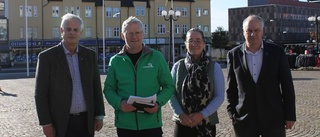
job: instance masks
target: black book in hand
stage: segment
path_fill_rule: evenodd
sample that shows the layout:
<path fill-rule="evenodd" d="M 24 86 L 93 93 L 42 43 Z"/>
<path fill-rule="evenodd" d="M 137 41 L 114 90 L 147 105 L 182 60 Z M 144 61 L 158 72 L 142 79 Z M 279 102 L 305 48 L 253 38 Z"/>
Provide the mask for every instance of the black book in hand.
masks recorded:
<path fill-rule="evenodd" d="M 155 106 L 156 98 L 157 95 L 155 93 L 153 96 L 145 97 L 134 96 L 130 96 L 127 102 L 129 104 L 133 104 L 131 105 L 135 107 L 136 109 L 137 107 L 137 112 L 145 113 L 144 108 L 151 108 Z"/>
<path fill-rule="evenodd" d="M 144 109 L 145 108 L 152 108 L 156 105 L 152 104 L 145 104 L 143 103 L 135 102 L 131 105 L 134 106 L 137 110 L 135 111 L 142 113 L 146 113 Z"/>

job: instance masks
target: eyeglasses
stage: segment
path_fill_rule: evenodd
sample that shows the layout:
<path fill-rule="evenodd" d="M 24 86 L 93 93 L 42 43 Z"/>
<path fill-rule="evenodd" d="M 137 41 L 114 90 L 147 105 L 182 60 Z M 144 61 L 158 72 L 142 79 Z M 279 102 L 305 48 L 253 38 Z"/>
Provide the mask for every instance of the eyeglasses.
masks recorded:
<path fill-rule="evenodd" d="M 134 32 L 126 33 L 126 36 L 129 37 L 137 36 L 138 37 L 142 36 L 143 32 L 141 31 L 139 32 Z"/>
<path fill-rule="evenodd" d="M 189 40 L 187 41 L 186 42 L 186 43 L 193 44 L 200 44 L 204 41 L 202 40 Z"/>

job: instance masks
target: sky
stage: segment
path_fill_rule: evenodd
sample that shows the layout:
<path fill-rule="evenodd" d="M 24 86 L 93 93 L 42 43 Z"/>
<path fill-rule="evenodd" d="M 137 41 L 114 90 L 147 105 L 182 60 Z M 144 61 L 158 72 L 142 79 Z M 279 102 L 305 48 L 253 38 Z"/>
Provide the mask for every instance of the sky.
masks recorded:
<path fill-rule="evenodd" d="M 223 27 L 224 30 L 228 30 L 228 9 L 230 8 L 247 7 L 247 0 L 211 0 L 211 32 L 214 32 L 217 28 L 218 27 Z"/>

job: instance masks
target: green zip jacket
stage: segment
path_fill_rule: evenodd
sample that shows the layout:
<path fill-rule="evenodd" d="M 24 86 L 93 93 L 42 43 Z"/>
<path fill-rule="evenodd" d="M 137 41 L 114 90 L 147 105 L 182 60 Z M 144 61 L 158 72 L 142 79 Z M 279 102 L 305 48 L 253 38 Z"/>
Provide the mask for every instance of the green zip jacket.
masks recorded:
<path fill-rule="evenodd" d="M 110 60 L 106 79 L 104 85 L 104 94 L 108 102 L 115 110 L 115 127 L 120 128 L 134 130 L 141 130 L 146 129 L 157 128 L 162 126 L 162 116 L 161 107 L 166 104 L 172 95 L 174 90 L 174 84 L 167 64 L 161 52 L 149 48 L 144 46 L 141 56 L 134 67 L 133 63 L 130 58 L 126 54 L 125 47 L 117 54 L 113 56 Z M 132 95 L 143 97 L 147 97 L 155 94 L 157 94 L 157 102 L 159 106 L 159 110 L 155 113 L 150 114 L 146 113 L 132 112 L 123 112 L 120 105 L 122 100 L 127 100 L 131 94 Z"/>

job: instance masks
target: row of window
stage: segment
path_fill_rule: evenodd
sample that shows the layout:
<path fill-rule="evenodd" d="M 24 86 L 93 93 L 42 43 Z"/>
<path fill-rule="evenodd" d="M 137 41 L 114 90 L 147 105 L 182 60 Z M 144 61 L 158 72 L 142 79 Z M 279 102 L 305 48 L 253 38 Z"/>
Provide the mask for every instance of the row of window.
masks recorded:
<path fill-rule="evenodd" d="M 120 27 L 106 27 L 105 33 L 107 38 L 116 37 L 120 37 L 121 30 Z M 182 26 L 182 34 L 186 34 L 189 28 L 188 25 L 184 24 L 183 25 L 177 24 L 175 24 L 174 33 L 176 34 L 180 34 L 180 26 Z M 28 37 L 31 38 L 31 37 L 37 39 L 38 37 L 38 28 L 36 27 L 32 28 L 28 28 L 27 33 L 28 31 Z M 167 29 L 165 24 L 158 24 L 157 27 L 157 33 L 160 34 L 166 34 Z M 85 37 L 88 38 L 92 38 L 93 36 L 93 32 L 92 27 L 86 27 L 84 31 L 85 33 Z M 53 38 L 60 38 L 60 28 L 58 27 L 54 27 L 52 30 L 52 34 Z M 24 37 L 25 28 L 20 28 L 20 38 L 23 39 Z M 148 28 L 147 24 L 143 24 L 144 34 L 148 34 Z M 209 27 L 208 26 L 204 26 L 203 29 L 204 32 L 208 32 L 209 31 Z M 201 25 L 197 25 L 197 28 L 202 29 L 202 27 Z"/>
<path fill-rule="evenodd" d="M 37 17 L 38 15 L 38 7 L 36 6 L 27 6 L 26 5 L 25 10 L 23 5 L 20 5 L 20 17 L 25 17 L 23 16 L 32 17 Z M 106 15 L 105 16 L 109 18 L 110 17 L 119 17 L 120 10 L 119 7 L 106 7 L 105 10 Z M 65 6 L 64 9 L 64 14 L 69 13 L 71 13 L 80 16 L 80 7 L 76 7 L 72 6 L 68 7 L 69 6 Z M 138 16 L 145 16 L 145 7 L 143 6 L 135 6 L 135 15 Z M 60 8 L 59 6 L 52 6 L 52 17 L 60 17 L 60 12 L 61 14 Z M 203 9 L 200 8 L 196 8 L 196 15 L 197 17 L 201 17 L 203 15 L 208 15 L 209 12 L 208 9 L 201 10 Z M 187 17 L 188 15 L 188 9 L 185 7 L 179 8 L 181 7 L 175 7 L 175 11 L 181 11 L 181 16 L 183 17 Z M 92 17 L 92 7 L 86 6 L 85 9 L 85 17 L 89 18 Z M 157 10 L 157 14 L 158 16 L 162 16 L 162 11 L 167 9 L 164 7 L 158 7 Z"/>
<path fill-rule="evenodd" d="M 24 7 L 23 5 L 20 5 L 20 17 L 25 17 L 23 16 L 32 17 L 37 17 L 38 11 L 38 7 L 36 6 L 28 6 Z M 121 30 L 120 27 L 106 27 L 106 37 L 120 37 Z M 105 16 L 109 18 L 112 17 L 119 17 L 120 13 L 120 11 L 119 7 L 106 7 L 106 14 Z M 64 8 L 64 13 L 71 13 L 80 16 L 80 7 L 66 6 Z M 143 6 L 135 6 L 136 17 L 137 16 L 145 16 L 145 7 Z M 38 30 L 36 26 L 35 28 L 28 28 L 28 37 L 38 38 L 37 33 Z M 166 34 L 166 25 L 164 24 L 158 24 L 157 27 L 157 34 Z M 58 6 L 52 6 L 52 17 L 60 17 L 60 7 Z M 86 27 L 84 31 L 85 31 L 85 37 L 88 38 L 92 38 L 93 34 L 92 33 L 92 27 Z M 180 9 L 179 7 L 175 7 L 176 12 L 181 10 L 181 15 L 182 17 L 187 16 L 188 12 L 187 8 L 183 7 Z M 198 18 L 202 15 L 208 15 L 208 10 L 203 10 L 203 12 L 200 8 L 196 8 L 196 14 Z M 54 27 L 52 33 L 53 38 L 59 38 L 60 36 L 60 32 L 59 27 Z M 92 7 L 85 7 L 85 17 L 92 17 Z M 182 25 L 182 34 L 185 34 L 188 30 L 189 29 L 188 25 L 184 24 Z M 180 34 L 180 28 L 180 24 L 175 24 L 175 29 L 174 27 L 175 34 Z M 165 7 L 158 7 L 157 10 L 157 15 L 162 17 L 161 12 L 163 10 L 165 10 Z M 20 28 L 20 38 L 24 38 L 24 34 L 25 28 Z M 147 24 L 144 24 L 143 28 L 146 35 L 147 33 L 148 35 L 148 28 Z M 209 32 L 209 28 L 206 24 L 204 27 L 203 25 L 203 31 L 205 32 Z M 201 27 L 198 23 L 197 28 L 202 29 L 202 25 Z"/>

